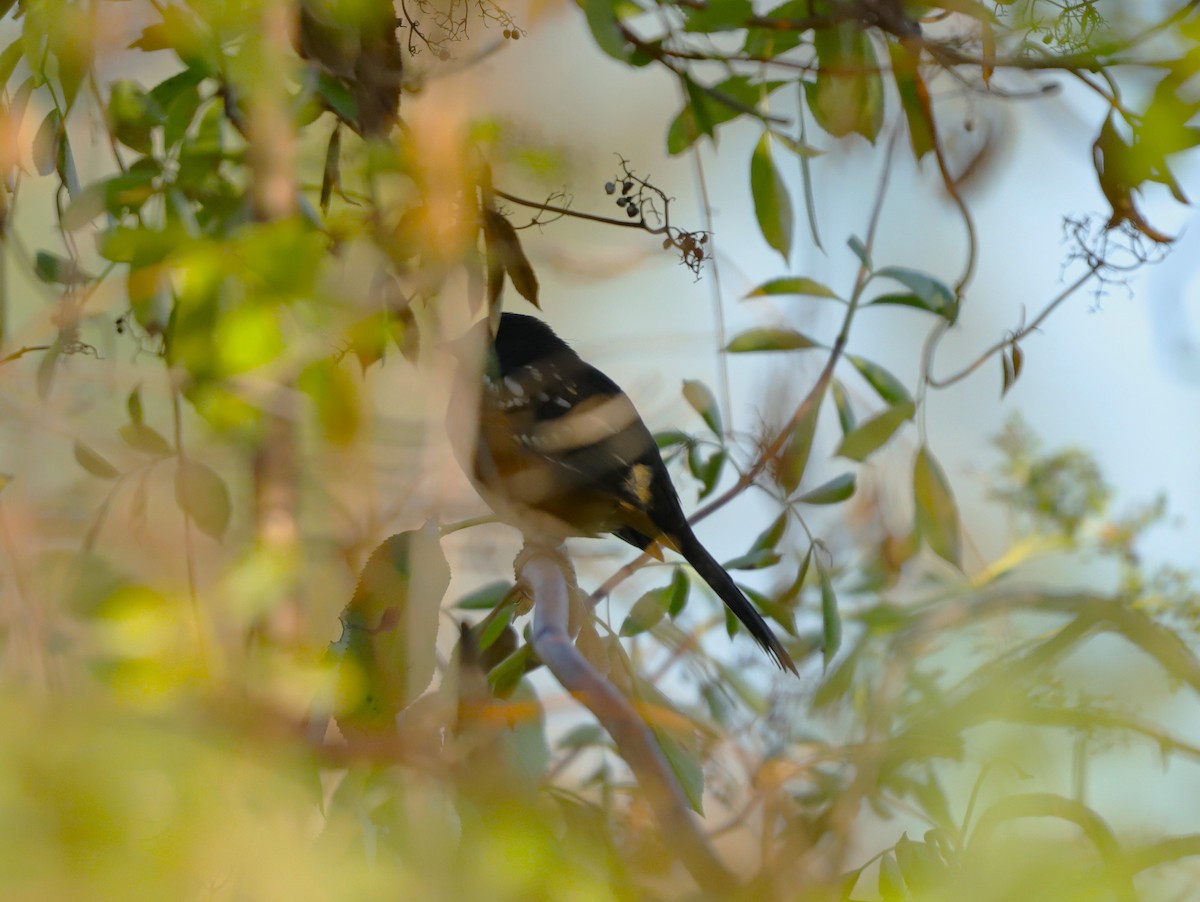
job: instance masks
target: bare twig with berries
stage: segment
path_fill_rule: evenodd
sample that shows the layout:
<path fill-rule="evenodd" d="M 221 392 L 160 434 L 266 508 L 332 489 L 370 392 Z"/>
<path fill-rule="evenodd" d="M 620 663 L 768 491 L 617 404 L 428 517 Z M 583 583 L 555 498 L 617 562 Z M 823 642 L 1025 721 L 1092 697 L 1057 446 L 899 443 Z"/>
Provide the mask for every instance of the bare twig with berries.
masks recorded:
<path fill-rule="evenodd" d="M 614 179 L 605 183 L 605 191 L 609 196 L 619 193 L 614 202 L 625 211 L 626 220 L 574 210 L 568 206 L 570 199 L 563 193 L 553 195 L 544 202 L 532 201 L 495 189 L 494 195 L 510 202 L 548 213 L 556 214 L 556 218 L 569 217 L 626 228 L 635 228 L 651 234 L 664 236 L 662 247 L 666 249 L 674 248 L 679 252 L 682 263 L 699 277 L 706 255 L 705 247 L 710 235 L 706 230 L 690 231 L 671 225 L 669 215 L 670 197 L 646 178 L 639 177 L 630 167 L 624 158 L 620 158 L 620 170 Z M 548 221 L 536 217 L 527 225 L 539 225 Z M 563 198 L 562 204 L 553 203 L 559 197 Z"/>

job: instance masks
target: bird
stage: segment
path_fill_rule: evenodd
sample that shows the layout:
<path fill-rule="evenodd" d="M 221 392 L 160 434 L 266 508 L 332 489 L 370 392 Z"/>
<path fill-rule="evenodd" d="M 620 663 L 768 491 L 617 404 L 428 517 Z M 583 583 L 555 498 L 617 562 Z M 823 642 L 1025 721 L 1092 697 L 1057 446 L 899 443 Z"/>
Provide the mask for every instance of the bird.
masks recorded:
<path fill-rule="evenodd" d="M 679 553 L 727 606 L 780 668 L 797 673 L 794 661 L 756 608 L 695 536 L 655 440 L 629 398 L 611 378 L 586 362 L 543 321 L 527 314 L 501 313 L 483 365 L 474 448 L 455 445 L 460 462 L 481 496 L 501 521 L 514 525 L 530 540 L 557 547 L 565 538 L 611 534 L 643 551 L 662 546 Z"/>

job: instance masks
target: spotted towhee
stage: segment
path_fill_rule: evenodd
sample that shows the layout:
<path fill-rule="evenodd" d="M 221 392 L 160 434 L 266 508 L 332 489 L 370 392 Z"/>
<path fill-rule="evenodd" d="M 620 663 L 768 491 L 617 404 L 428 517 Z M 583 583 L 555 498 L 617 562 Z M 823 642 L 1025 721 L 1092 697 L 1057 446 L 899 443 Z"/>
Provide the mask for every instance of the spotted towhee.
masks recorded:
<path fill-rule="evenodd" d="M 680 553 L 781 667 L 796 672 L 795 664 L 772 630 L 727 573 L 697 539 L 686 518 L 656 443 L 626 394 L 612 380 L 583 360 L 547 326 L 534 317 L 504 312 L 501 316 L 484 364 L 478 430 L 472 459 L 463 461 L 479 492 L 502 520 L 518 527 L 530 539 L 557 545 L 566 537 L 611 533 L 643 551 L 656 542 Z"/>

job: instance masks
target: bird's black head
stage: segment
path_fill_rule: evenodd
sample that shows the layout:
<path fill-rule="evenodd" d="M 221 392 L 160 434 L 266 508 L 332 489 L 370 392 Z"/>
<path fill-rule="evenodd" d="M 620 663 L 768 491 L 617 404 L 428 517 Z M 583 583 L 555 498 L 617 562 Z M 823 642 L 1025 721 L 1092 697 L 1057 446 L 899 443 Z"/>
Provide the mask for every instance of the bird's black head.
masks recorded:
<path fill-rule="evenodd" d="M 502 313 L 494 344 L 501 376 L 516 369 L 565 352 L 570 353 L 568 346 L 553 331 L 547 324 L 532 316 L 510 313 Z"/>

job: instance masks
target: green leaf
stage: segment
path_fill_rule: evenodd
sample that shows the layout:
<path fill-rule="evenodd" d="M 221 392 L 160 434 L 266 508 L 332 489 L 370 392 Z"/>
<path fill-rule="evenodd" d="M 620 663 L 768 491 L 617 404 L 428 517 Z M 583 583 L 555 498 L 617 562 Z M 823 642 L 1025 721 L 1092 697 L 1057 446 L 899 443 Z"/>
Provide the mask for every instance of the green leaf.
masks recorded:
<path fill-rule="evenodd" d="M 889 294 L 872 300 L 870 304 L 900 304 L 924 309 L 953 323 L 957 315 L 957 306 L 953 292 L 943 283 L 924 273 L 901 267 L 885 267 L 874 273 L 874 277 L 886 277 L 896 280 L 911 290 L 912 294 Z"/>
<path fill-rule="evenodd" d="M 899 867 L 893 855 L 889 852 L 881 858 L 878 880 L 878 886 L 881 899 L 885 902 L 897 902 L 911 898 L 909 894 Z"/>
<path fill-rule="evenodd" d="M 840 875 L 837 880 L 838 891 L 836 897 L 844 902 L 850 902 L 856 886 L 859 881 L 864 868 L 858 868 Z"/>
<path fill-rule="evenodd" d="M 704 780 L 702 764 L 699 755 L 694 748 L 689 748 L 662 729 L 652 727 L 652 731 L 668 763 L 678 780 L 690 805 L 699 815 L 703 816 L 703 800 Z"/>
<path fill-rule="evenodd" d="M 690 586 L 686 574 L 679 568 L 675 568 L 671 581 L 665 586 L 647 591 L 635 604 L 626 618 L 620 630 L 620 636 L 627 637 L 637 635 L 652 628 L 668 614 L 673 618 L 685 608 Z"/>
<path fill-rule="evenodd" d="M 901 401 L 868 420 L 845 436 L 835 452 L 836 455 L 861 462 L 890 439 L 899 427 L 905 422 L 911 419 L 915 412 L 915 404 L 911 401 Z"/>
<path fill-rule="evenodd" d="M 98 235 L 97 248 L 100 255 L 111 262 L 129 263 L 139 267 L 161 262 L 167 256 L 181 248 L 189 237 L 181 224 L 170 224 L 161 230 L 139 227 L 116 227 Z"/>
<path fill-rule="evenodd" d="M 961 546 L 958 511 L 950 486 L 940 465 L 926 446 L 922 446 L 917 455 L 914 467 L 913 484 L 917 532 L 935 554 L 957 567 L 961 567 Z"/>
<path fill-rule="evenodd" d="M 489 583 L 466 595 L 455 604 L 456 608 L 464 610 L 494 610 L 508 595 L 514 586 L 511 582 L 502 580 Z"/>
<path fill-rule="evenodd" d="M 855 671 L 863 656 L 865 644 L 861 639 L 826 677 L 813 696 L 812 707 L 816 710 L 823 709 L 844 698 L 853 686 Z"/>
<path fill-rule="evenodd" d="M 811 157 L 802 153 L 799 157 L 802 189 L 805 203 L 806 219 L 813 242 L 818 250 L 824 251 L 820 237 L 817 214 L 816 201 L 813 185 Z M 807 146 L 807 117 L 805 116 L 803 99 L 804 89 L 801 84 L 799 91 L 801 100 L 797 108 L 800 127 L 800 143 Z"/>
<path fill-rule="evenodd" d="M 689 468 L 701 484 L 701 490 L 698 496 L 701 500 L 710 495 L 717 485 L 724 466 L 728 459 L 728 454 L 723 448 L 717 449 L 706 459 L 702 459 L 700 455 L 699 446 L 694 445 L 689 448 L 688 458 Z"/>
<path fill-rule="evenodd" d="M 820 127 L 834 137 L 843 137 L 857 132 L 873 143 L 880 130 L 883 118 L 883 84 L 875 51 L 866 31 L 855 21 L 844 21 L 833 26 L 816 29 L 812 38 L 819 68 L 814 83 L 805 83 L 809 108 Z"/>
<path fill-rule="evenodd" d="M 891 405 L 895 405 L 907 401 L 911 401 L 911 397 L 904 385 L 885 369 L 877 364 L 860 356 L 846 354 L 846 358 L 858 371 L 884 401 Z"/>
<path fill-rule="evenodd" d="M 781 277 L 766 282 L 760 285 L 747 294 L 746 298 L 763 296 L 786 295 L 799 295 L 840 300 L 840 296 L 826 285 L 806 277 Z"/>
<path fill-rule="evenodd" d="M 120 471 L 99 454 L 84 443 L 77 440 L 74 444 L 73 454 L 76 460 L 85 471 L 99 478 L 106 479 L 114 479 L 120 475 Z"/>
<path fill-rule="evenodd" d="M 565 749 L 576 749 L 599 745 L 610 745 L 606 733 L 599 725 L 592 723 L 581 724 L 570 730 L 558 740 L 558 747 Z"/>
<path fill-rule="evenodd" d="M 762 532 L 757 537 L 751 547 L 752 552 L 762 549 L 774 550 L 785 533 L 789 520 L 789 513 L 785 510 Z"/>
<path fill-rule="evenodd" d="M 670 586 L 663 588 L 653 589 L 643 594 L 634 605 L 625 619 L 618 633 L 623 637 L 630 637 L 638 635 L 654 627 L 667 613 L 667 603 L 670 592 Z"/>
<path fill-rule="evenodd" d="M 667 761 L 675 774 L 692 808 L 699 814 L 703 814 L 702 802 L 704 786 L 704 778 L 693 729 L 680 729 L 679 724 L 688 722 L 687 716 L 672 704 L 669 699 L 644 680 L 638 680 L 634 687 L 635 696 L 640 703 L 639 710 L 643 715 Z"/>
<path fill-rule="evenodd" d="M 772 549 L 763 548 L 753 549 L 721 564 L 725 570 L 755 570 L 768 568 L 781 561 L 781 555 Z"/>
<path fill-rule="evenodd" d="M 215 539 L 221 539 L 229 523 L 232 508 L 229 490 L 224 480 L 209 467 L 195 460 L 184 458 L 179 463 L 175 476 L 175 498 L 181 509 L 189 516 L 199 529 Z"/>
<path fill-rule="evenodd" d="M 772 248 L 779 252 L 786 262 L 789 258 L 792 243 L 794 219 L 789 195 L 785 184 L 772 158 L 769 133 L 764 132 L 752 155 L 750 167 L 750 182 L 757 220 L 763 237 Z"/>
<path fill-rule="evenodd" d="M 157 182 L 161 175 L 161 170 L 156 161 L 148 158 L 142 158 L 131 167 L 128 172 L 114 176 L 98 184 L 103 191 L 104 210 L 115 218 L 119 218 L 124 212 L 136 212 L 161 189 Z M 81 204 L 87 202 L 87 195 L 98 185 L 93 185 L 83 191 L 78 199 Z"/>
<path fill-rule="evenodd" d="M 754 14 L 750 0 L 709 0 L 701 6 L 690 7 L 685 10 L 685 20 L 684 31 L 695 33 L 710 33 L 744 28 L 746 20 Z"/>
<path fill-rule="evenodd" d="M 373 550 L 361 572 L 355 591 L 341 614 L 344 635 L 338 645 L 351 682 L 360 688 L 342 703 L 336 719 L 343 731 L 378 730 L 382 736 L 395 736 L 395 715 L 426 690 L 437 664 L 436 644 L 442 599 L 450 580 L 449 566 L 442 551 L 436 525 L 430 522 L 421 529 L 392 535 Z M 523 667 L 513 681 L 513 687 L 519 679 Z"/>
<path fill-rule="evenodd" d="M 807 465 L 821 405 L 823 401 L 824 391 L 822 386 L 820 394 L 805 401 L 808 407 L 793 429 L 776 462 L 775 471 L 776 482 L 790 495 L 800 483 Z"/>
<path fill-rule="evenodd" d="M 164 114 L 157 102 L 136 83 L 125 79 L 119 79 L 110 84 L 110 94 L 106 111 L 107 123 L 114 137 L 123 144 L 140 153 L 148 155 L 152 153 L 151 129 L 164 121 Z"/>
<path fill-rule="evenodd" d="M 685 609 L 690 589 L 690 582 L 682 569 L 677 567 L 674 571 L 669 589 L 669 596 L 667 602 L 667 613 L 673 619 Z"/>
<path fill-rule="evenodd" d="M 780 595 L 780 602 L 789 605 L 794 605 L 805 585 L 814 553 L 814 545 L 810 544 L 798 570 L 797 575 L 790 586 Z"/>
<path fill-rule="evenodd" d="M 68 231 L 75 231 L 81 228 L 106 211 L 107 181 L 102 181 L 90 185 L 73 198 L 64 210 L 61 219 L 61 226 Z"/>
<path fill-rule="evenodd" d="M 715 397 L 709 388 L 697 380 L 684 380 L 682 389 L 683 397 L 687 402 L 702 418 L 711 431 L 719 438 L 723 433 L 723 427 L 721 415 Z"/>
<path fill-rule="evenodd" d="M 894 850 L 905 884 L 916 894 L 932 894 L 940 881 L 944 878 L 945 868 L 940 856 L 928 843 L 910 840 L 905 833 L 897 843 Z M 946 816 L 949 812 L 948 804 L 935 779 L 931 779 L 929 783 L 914 782 L 913 793 L 927 816 L 932 816 L 935 823 L 953 829 L 954 821 Z"/>
<path fill-rule="evenodd" d="M 318 94 L 339 119 L 351 123 L 358 123 L 358 103 L 353 93 L 342 81 L 325 72 L 321 72 L 318 77 L 316 88 Z"/>
<path fill-rule="evenodd" d="M 359 395 L 358 383 L 345 366 L 339 365 L 332 357 L 323 357 L 315 360 L 301 371 L 296 381 L 297 388 L 312 399 L 323 438 L 332 444 L 346 446 L 355 438 L 361 425 L 362 413 L 362 401 Z M 268 341 L 264 347 L 272 347 Z M 264 356 L 269 360 L 271 355 Z"/>
<path fill-rule="evenodd" d="M 493 667 L 488 674 L 488 682 L 494 694 L 501 698 L 509 697 L 516 688 L 524 674 L 530 670 L 537 660 L 531 645 L 526 643 Z"/>
<path fill-rule="evenodd" d="M 859 237 L 852 235 L 847 241 L 848 247 L 866 269 L 871 270 L 870 255 L 865 245 Z"/>
<path fill-rule="evenodd" d="M 38 175 L 47 176 L 56 171 L 60 147 L 63 137 L 62 121 L 58 109 L 49 112 L 37 130 L 32 143 L 32 156 Z"/>
<path fill-rule="evenodd" d="M 23 43 L 19 41 L 14 41 L 0 53 L 0 88 L 6 87 L 17 65 L 22 58 L 24 47 Z M 6 5 L 11 6 L 11 2 Z"/>
<path fill-rule="evenodd" d="M 145 52 L 154 52 L 172 48 L 172 43 L 169 29 L 162 23 L 154 23 L 144 28 L 139 38 L 130 43 L 129 49 L 136 49 Z"/>
<path fill-rule="evenodd" d="M 686 72 L 681 75 L 685 93 L 688 99 L 688 106 L 691 111 L 694 126 L 698 137 L 703 136 L 714 138 L 716 121 L 708 101 L 708 95 L 701 88 Z M 729 110 L 737 114 L 736 108 L 730 106 Z"/>
<path fill-rule="evenodd" d="M 820 561 L 820 555 L 815 556 L 820 583 L 823 632 L 823 654 L 825 666 L 832 660 L 840 647 L 842 635 L 842 625 L 836 597 L 829 574 Z"/>
<path fill-rule="evenodd" d="M 767 351 L 786 351 L 821 347 L 817 343 L 803 334 L 790 329 L 778 328 L 754 328 L 741 333 L 733 338 L 725 348 L 728 353 L 741 353 Z"/>
<path fill-rule="evenodd" d="M 797 636 L 797 630 L 793 608 L 785 600 L 773 598 L 765 595 L 739 583 L 739 588 L 765 616 L 775 620 L 790 636 Z"/>
<path fill-rule="evenodd" d="M 844 436 L 853 431 L 856 424 L 856 419 L 844 386 L 839 380 L 835 379 L 832 382 L 832 393 L 842 431 Z"/>
<path fill-rule="evenodd" d="M 622 62 L 628 61 L 627 43 L 621 31 L 616 13 L 617 3 L 613 0 L 581 0 L 590 30 L 597 45 L 608 55 Z"/>
<path fill-rule="evenodd" d="M 161 109 L 166 110 L 181 96 L 188 95 L 204 80 L 204 74 L 195 68 L 187 68 L 165 79 L 149 91 L 149 95 Z"/>
<path fill-rule="evenodd" d="M 664 430 L 654 434 L 655 443 L 658 448 L 662 450 L 679 445 L 689 446 L 693 444 L 692 438 L 684 432 L 677 430 Z"/>
<path fill-rule="evenodd" d="M 505 631 L 511 622 L 515 610 L 513 606 L 509 606 L 500 611 L 497 616 L 486 619 L 480 624 L 481 628 L 476 639 L 479 651 L 487 651 Z"/>
<path fill-rule="evenodd" d="M 49 284 L 76 285 L 92 280 L 90 276 L 80 270 L 74 261 L 47 251 L 37 251 L 35 258 L 34 272 L 39 280 Z"/>
<path fill-rule="evenodd" d="M 893 76 L 907 124 L 914 157 L 919 161 L 936 147 L 936 128 L 933 118 L 933 110 L 927 86 L 919 67 L 919 57 L 904 44 L 888 42 L 888 46 Z"/>
<path fill-rule="evenodd" d="M 137 425 L 144 423 L 144 410 L 140 392 L 140 384 L 131 391 L 127 397 L 126 406 L 130 422 Z"/>
<path fill-rule="evenodd" d="M 856 483 L 856 476 L 852 473 L 845 473 L 800 496 L 797 500 L 801 503 L 813 505 L 822 505 L 838 503 L 851 497 L 855 491 Z"/>
<path fill-rule="evenodd" d="M 824 155 L 824 151 L 809 145 L 774 128 L 769 128 L 772 138 L 788 150 L 803 160 L 807 160 Z"/>
<path fill-rule="evenodd" d="M 756 26 L 748 29 L 743 51 L 745 55 L 752 57 L 776 58 L 799 45 L 804 37 L 804 32 L 799 29 L 786 30 Z M 785 0 L 785 2 L 765 11 L 760 18 L 776 20 L 798 19 L 809 15 L 813 10 L 808 0 Z"/>
<path fill-rule="evenodd" d="M 671 123 L 667 135 L 667 151 L 673 155 L 681 153 L 690 147 L 705 134 L 715 139 L 715 127 L 742 116 L 760 116 L 756 111 L 761 99 L 785 83 L 781 81 L 754 82 L 747 76 L 737 75 L 708 87 L 693 81 L 689 76 L 683 75 L 683 84 L 687 102 Z"/>
<path fill-rule="evenodd" d="M 170 456 L 175 452 L 167 439 L 154 429 L 142 423 L 127 423 L 118 428 L 118 433 L 131 447 L 148 454 L 161 457 Z"/>
<path fill-rule="evenodd" d="M 201 79 L 200 73 L 189 69 L 165 81 L 151 91 L 151 95 L 165 111 L 163 126 L 164 145 L 169 149 L 183 140 L 195 116 L 201 101 L 198 83 Z"/>

